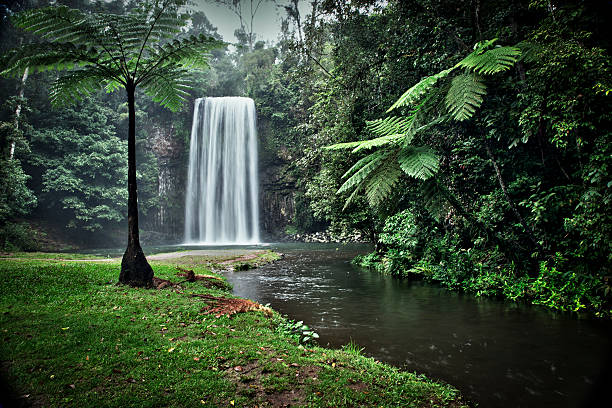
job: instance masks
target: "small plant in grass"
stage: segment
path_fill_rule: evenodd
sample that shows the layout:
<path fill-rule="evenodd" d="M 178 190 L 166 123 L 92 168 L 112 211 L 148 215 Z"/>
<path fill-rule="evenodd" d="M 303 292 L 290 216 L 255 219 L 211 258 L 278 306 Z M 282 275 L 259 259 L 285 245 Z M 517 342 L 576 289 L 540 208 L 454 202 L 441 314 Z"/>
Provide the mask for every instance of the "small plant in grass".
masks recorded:
<path fill-rule="evenodd" d="M 365 348 L 360 346 L 352 340 L 346 344 L 342 346 L 342 349 L 346 352 L 350 354 L 357 355 L 362 355 L 362 353 Z"/>
<path fill-rule="evenodd" d="M 296 339 L 300 344 L 310 344 L 315 342 L 319 338 L 318 334 L 302 321 L 296 321 L 287 319 L 279 326 L 277 330 L 290 335 Z"/>

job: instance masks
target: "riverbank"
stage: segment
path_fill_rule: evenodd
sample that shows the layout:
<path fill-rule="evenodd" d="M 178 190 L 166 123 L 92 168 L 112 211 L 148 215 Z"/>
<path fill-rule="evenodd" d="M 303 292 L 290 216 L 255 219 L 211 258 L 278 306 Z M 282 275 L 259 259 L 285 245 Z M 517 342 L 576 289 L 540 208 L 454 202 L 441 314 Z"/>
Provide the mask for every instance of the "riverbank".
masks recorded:
<path fill-rule="evenodd" d="M 151 261 L 156 276 L 174 283 L 158 290 L 137 289 L 116 285 L 119 260 L 100 262 L 74 261 L 77 257 L 63 255 L 44 260 L 21 259 L 17 260 L 0 259 L 0 275 L 3 283 L 0 312 L 3 342 L 0 351 L 2 377 L 6 379 L 14 403 L 23 406 L 141 406 L 145 405 L 172 406 L 369 406 L 464 407 L 457 389 L 361 356 L 356 346 L 335 350 L 299 343 L 300 329 L 277 313 L 260 305 L 233 299 L 223 277 L 212 272 L 217 268 L 240 262 L 265 262 L 271 251 L 264 251 L 252 259 L 231 260 L 191 254 Z M 202 278 L 189 282 L 178 268 L 192 270 Z"/>

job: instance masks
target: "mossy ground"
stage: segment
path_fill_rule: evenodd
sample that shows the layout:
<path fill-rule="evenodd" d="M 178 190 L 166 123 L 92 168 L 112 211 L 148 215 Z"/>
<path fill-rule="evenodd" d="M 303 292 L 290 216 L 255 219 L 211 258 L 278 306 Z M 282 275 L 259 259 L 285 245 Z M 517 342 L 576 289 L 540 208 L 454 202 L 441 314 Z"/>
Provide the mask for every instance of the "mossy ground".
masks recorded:
<path fill-rule="evenodd" d="M 412 373 L 404 372 L 361 355 L 355 349 L 331 350 L 315 346 L 303 348 L 288 328 L 287 320 L 275 313 L 269 318 L 260 311 L 217 317 L 201 312 L 206 305 L 205 299 L 189 296 L 193 294 L 207 294 L 219 297 L 232 295 L 223 289 L 207 288 L 199 281 L 181 283 L 181 288 L 139 289 L 116 285 L 119 268 L 118 262 L 92 263 L 49 259 L 45 261 L 0 259 L 0 278 L 3 284 L 0 300 L 1 369 L 17 403 L 26 406 L 130 407 L 161 406 L 323 406 L 334 407 L 373 406 L 456 407 L 463 406 L 455 389 Z M 176 266 L 194 268 L 194 264 L 182 263 L 175 259 L 173 263 L 152 262 L 156 276 L 178 282 Z M 209 270 L 195 263 L 195 273 L 212 274 Z"/>

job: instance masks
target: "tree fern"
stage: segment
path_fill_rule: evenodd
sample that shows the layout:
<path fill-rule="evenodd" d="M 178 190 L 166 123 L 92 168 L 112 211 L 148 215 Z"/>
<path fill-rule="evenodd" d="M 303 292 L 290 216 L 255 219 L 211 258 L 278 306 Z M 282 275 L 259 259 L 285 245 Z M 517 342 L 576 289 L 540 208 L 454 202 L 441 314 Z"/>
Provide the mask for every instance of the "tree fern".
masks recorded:
<path fill-rule="evenodd" d="M 425 94 L 441 79 L 445 78 L 447 76 L 453 71 L 454 67 L 424 78 L 419 82 L 407 90 L 387 111 L 387 113 L 399 107 L 413 105 L 422 99 Z"/>
<path fill-rule="evenodd" d="M 458 121 L 462 121 L 471 118 L 475 112 L 483 102 L 483 98 L 486 93 L 486 86 L 479 76 L 472 74 L 461 74 L 454 78 L 445 98 L 445 103 L 452 117 Z"/>
<path fill-rule="evenodd" d="M 362 141 L 341 143 L 325 147 L 325 149 L 332 150 L 352 149 L 352 153 L 358 152 L 362 150 L 368 150 L 373 148 L 378 147 L 399 141 L 403 139 L 404 135 L 400 134 L 394 134 L 392 135 L 382 136 L 378 138 Z"/>
<path fill-rule="evenodd" d="M 51 87 L 51 102 L 56 105 L 65 104 L 78 99 L 83 95 L 103 88 L 109 92 L 124 88 L 127 94 L 128 114 L 128 246 L 123 257 L 119 282 L 140 286 L 152 286 L 153 272 L 144 255 L 139 242 L 135 145 L 135 102 L 136 88 L 140 88 L 156 102 L 174 111 L 178 110 L 187 96 L 190 88 L 188 78 L 192 69 L 207 69 L 210 50 L 224 43 L 202 35 L 182 39 L 168 40 L 177 37 L 189 16 L 180 10 L 186 5 L 186 0 L 152 0 L 138 2 L 138 6 L 126 15 L 86 13 L 63 6 L 55 6 L 25 11 L 17 15 L 13 20 L 16 26 L 40 37 L 44 42 L 37 44 L 29 44 L 7 52 L 0 59 L 0 74 L 7 76 L 21 75 L 26 69 L 42 71 L 50 69 L 68 72 L 59 76 Z"/>
<path fill-rule="evenodd" d="M 347 179 L 338 190 L 338 193 L 343 193 L 355 187 L 360 184 L 370 176 L 371 176 L 376 169 L 380 166 L 389 155 L 388 151 L 381 150 L 373 153 L 367 156 L 367 160 L 362 159 L 359 167 L 354 166 L 342 177 Z M 352 172 L 353 174 L 349 176 Z"/>
<path fill-rule="evenodd" d="M 52 104 L 57 105 L 66 105 L 75 100 L 80 100 L 85 96 L 100 88 L 106 81 L 106 79 L 103 74 L 94 69 L 85 68 L 72 72 L 67 73 L 56 80 L 50 87 L 50 99 Z"/>
<path fill-rule="evenodd" d="M 387 153 L 384 151 L 379 151 L 368 155 L 364 157 L 357 162 L 347 171 L 343 174 L 342 179 L 348 178 L 367 164 L 372 161 L 379 158 L 382 155 Z"/>
<path fill-rule="evenodd" d="M 496 47 L 485 51 L 481 46 L 458 63 L 455 67 L 460 68 L 465 68 L 471 70 L 476 73 L 486 75 L 490 75 L 510 69 L 518 60 L 521 54 L 521 50 L 516 47 L 504 46 L 506 47 Z"/>
<path fill-rule="evenodd" d="M 366 126 L 369 131 L 380 136 L 385 136 L 399 134 L 404 134 L 408 132 L 416 115 L 414 114 L 408 117 L 399 117 L 393 116 L 366 122 Z"/>
<path fill-rule="evenodd" d="M 331 150 L 350 149 L 354 152 L 369 149 L 380 149 L 358 161 L 343 177 L 345 181 L 337 193 L 353 190 L 346 205 L 364 188 L 370 204 L 377 205 L 390 195 L 395 185 L 403 173 L 411 177 L 422 180 L 430 180 L 439 171 L 439 158 L 433 150 L 425 146 L 418 147 L 412 145 L 414 137 L 429 130 L 451 118 L 460 121 L 471 118 L 482 103 L 487 92 L 485 77 L 510 69 L 520 59 L 521 51 L 518 47 L 493 47 L 497 39 L 493 39 L 475 44 L 474 51 L 454 66 L 438 73 L 424 78 L 404 92 L 388 111 L 407 106 L 411 108 L 411 112 L 406 116 L 392 116 L 367 122 L 366 129 L 378 137 L 369 140 L 335 144 L 326 148 Z M 426 196 L 436 194 L 440 186 L 429 182 Z M 441 96 L 444 96 L 444 106 L 449 112 L 440 114 L 438 108 Z M 460 68 L 464 68 L 463 72 L 451 75 Z"/>
<path fill-rule="evenodd" d="M 424 182 L 421 186 L 421 194 L 423 198 L 423 205 L 436 220 L 441 220 L 448 210 L 448 203 L 445 197 L 445 192 L 441 189 L 437 180 L 433 177 Z"/>
<path fill-rule="evenodd" d="M 427 147 L 418 147 L 410 146 L 401 150 L 398 157 L 399 167 L 408 175 L 418 179 L 425 180 L 433 176 L 439 170 L 439 158 L 434 152 L 434 151 Z"/>
<path fill-rule="evenodd" d="M 366 196 L 369 204 L 374 207 L 379 205 L 390 196 L 395 186 L 402 176 L 402 172 L 395 160 L 388 160 L 379 165 L 374 173 L 372 172 L 366 183 L 365 188 Z"/>

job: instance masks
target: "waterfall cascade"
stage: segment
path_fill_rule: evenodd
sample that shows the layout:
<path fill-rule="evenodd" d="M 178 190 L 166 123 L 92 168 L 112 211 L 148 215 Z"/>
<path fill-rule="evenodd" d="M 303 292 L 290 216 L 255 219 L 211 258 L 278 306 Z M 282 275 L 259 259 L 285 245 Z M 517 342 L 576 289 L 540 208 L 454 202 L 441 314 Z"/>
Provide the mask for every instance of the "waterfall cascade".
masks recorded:
<path fill-rule="evenodd" d="M 251 98 L 237 97 L 221 97 L 196 99 L 191 136 L 185 209 L 185 242 L 193 244 L 242 244 L 259 242 L 258 180 L 256 118 L 254 102 Z"/>

